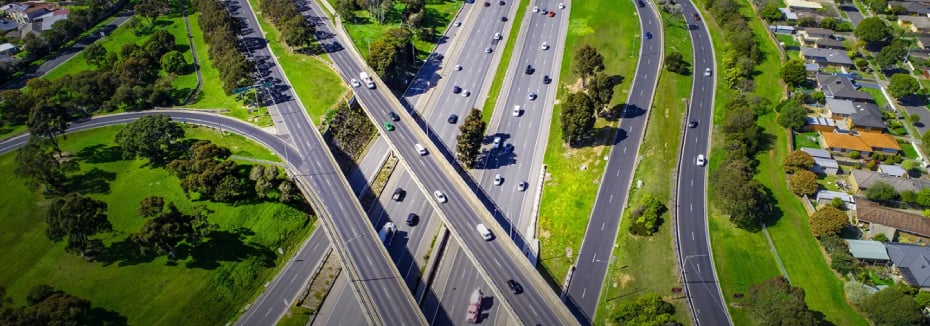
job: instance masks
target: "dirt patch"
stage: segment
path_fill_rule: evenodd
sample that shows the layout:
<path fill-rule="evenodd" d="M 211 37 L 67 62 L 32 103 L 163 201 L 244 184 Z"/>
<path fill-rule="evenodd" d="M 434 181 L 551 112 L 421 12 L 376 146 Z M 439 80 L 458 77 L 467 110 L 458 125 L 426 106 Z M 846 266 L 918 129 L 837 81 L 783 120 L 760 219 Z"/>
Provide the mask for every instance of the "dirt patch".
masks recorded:
<path fill-rule="evenodd" d="M 568 89 L 570 93 L 577 93 L 583 91 L 582 83 L 582 79 L 581 78 L 577 78 L 575 82 L 570 84 L 566 84 L 566 89 Z"/>
<path fill-rule="evenodd" d="M 540 229 L 538 235 L 540 239 L 548 239 L 551 235 L 550 231 L 549 231 L 545 229 Z"/>
<path fill-rule="evenodd" d="M 633 280 L 633 276 L 629 274 L 620 274 L 619 279 L 621 288 L 625 288 L 627 284 Z"/>

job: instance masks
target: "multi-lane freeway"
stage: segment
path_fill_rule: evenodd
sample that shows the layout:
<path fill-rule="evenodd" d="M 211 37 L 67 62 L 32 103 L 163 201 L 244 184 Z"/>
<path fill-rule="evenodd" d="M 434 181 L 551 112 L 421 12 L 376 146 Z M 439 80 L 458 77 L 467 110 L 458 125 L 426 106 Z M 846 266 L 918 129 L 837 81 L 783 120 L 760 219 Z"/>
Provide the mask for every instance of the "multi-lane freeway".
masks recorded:
<path fill-rule="evenodd" d="M 679 264 L 682 270 L 684 285 L 693 316 L 699 325 L 723 325 L 732 324 L 721 293 L 713 261 L 707 229 L 706 182 L 707 178 L 706 167 L 696 165 L 696 159 L 699 154 L 707 155 L 710 141 L 716 80 L 715 55 L 710 36 L 702 19 L 694 19 L 700 15 L 691 1 L 681 2 L 683 15 L 693 27 L 690 32 L 694 57 L 693 66 L 694 76 L 687 121 L 697 121 L 696 127 L 685 129 L 681 150 L 676 188 L 675 213 L 676 220 Z M 710 68 L 710 74 L 705 73 Z"/>
<path fill-rule="evenodd" d="M 618 129 L 600 185 L 581 248 L 578 254 L 566 297 L 566 302 L 579 319 L 588 324 L 592 324 L 601 293 L 622 215 L 626 204 L 639 149 L 644 132 L 649 110 L 651 106 L 662 57 L 663 41 L 662 24 L 651 2 L 645 1 L 648 5 L 636 7 L 642 33 L 639 59 L 627 102 L 622 114 Z M 647 32 L 651 34 L 651 38 L 643 37 Z"/>
<path fill-rule="evenodd" d="M 379 78 L 375 78 L 376 89 L 356 88 L 356 95 L 369 117 L 373 120 L 403 163 L 411 172 L 413 179 L 421 190 L 429 194 L 440 191 L 447 200 L 443 202 L 431 197 L 431 202 L 456 239 L 466 248 L 465 253 L 477 264 L 482 275 L 493 282 L 490 287 L 503 306 L 513 310 L 517 319 L 523 323 L 545 323 L 574 324 L 575 320 L 529 263 L 522 256 L 521 250 L 513 242 L 502 240 L 484 241 L 475 229 L 476 224 L 485 224 L 499 237 L 507 233 L 493 220 L 482 201 L 472 192 L 466 183 L 469 177 L 450 164 L 451 153 L 440 151 L 427 136 L 423 129 L 427 127 L 419 116 L 412 116 L 397 99 L 392 96 Z M 329 55 L 345 80 L 356 78 L 361 71 L 373 74 L 344 35 L 335 32 L 330 21 L 324 19 L 317 26 L 317 35 L 336 35 L 321 39 L 324 48 L 329 49 Z M 504 283 L 510 278 L 524 284 L 524 292 L 519 295 L 511 294 Z M 395 122 L 395 131 L 383 130 L 382 122 L 390 120 L 389 111 L 397 113 L 401 120 Z M 414 148 L 414 144 L 421 144 L 429 154 L 421 155 Z"/>

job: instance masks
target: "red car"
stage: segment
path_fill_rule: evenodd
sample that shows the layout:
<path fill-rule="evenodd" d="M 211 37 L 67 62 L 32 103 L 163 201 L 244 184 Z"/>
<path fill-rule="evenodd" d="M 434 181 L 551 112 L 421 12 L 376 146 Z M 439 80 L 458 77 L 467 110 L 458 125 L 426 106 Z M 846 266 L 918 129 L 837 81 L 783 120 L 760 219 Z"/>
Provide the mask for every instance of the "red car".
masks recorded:
<path fill-rule="evenodd" d="M 556 14 L 552 11 L 551 10 L 548 14 L 549 17 L 554 17 L 555 15 Z"/>
<path fill-rule="evenodd" d="M 489 7 L 491 5 L 490 2 L 486 2 L 488 1 L 484 2 L 484 7 Z"/>

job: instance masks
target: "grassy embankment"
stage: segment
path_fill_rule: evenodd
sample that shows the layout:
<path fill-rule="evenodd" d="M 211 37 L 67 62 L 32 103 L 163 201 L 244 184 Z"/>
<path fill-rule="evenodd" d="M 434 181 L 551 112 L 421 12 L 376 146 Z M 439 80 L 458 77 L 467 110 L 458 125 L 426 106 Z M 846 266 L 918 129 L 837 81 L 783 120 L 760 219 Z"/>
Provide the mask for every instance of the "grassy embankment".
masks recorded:
<path fill-rule="evenodd" d="M 91 301 L 93 305 L 125 317 L 127 324 L 216 325 L 230 322 L 262 289 L 261 284 L 275 273 L 283 261 L 275 252 L 280 246 L 288 256 L 311 231 L 313 218 L 298 209 L 274 202 L 252 202 L 233 205 L 186 199 L 178 179 L 163 169 L 149 166 L 142 160 L 123 160 L 112 140 L 120 127 L 116 126 L 73 134 L 62 140 L 62 147 L 77 157 L 83 170 L 77 178 L 88 195 L 107 202 L 109 219 L 113 225 L 114 232 L 97 236 L 107 247 L 92 262 L 64 252 L 64 242 L 52 243 L 45 235 L 44 212 L 51 199 L 26 189 L 23 181 L 14 175 L 15 153 L 0 155 L 0 185 L 8 194 L 0 199 L 0 221 L 4 226 L 0 231 L 0 256 L 6 267 L 0 270 L 0 283 L 19 306 L 23 305 L 28 290 L 39 284 L 46 284 Z M 175 261 L 162 257 L 140 256 L 126 239 L 140 229 L 144 221 L 137 213 L 139 201 L 151 195 L 162 196 L 185 212 L 192 212 L 194 206 L 203 205 L 210 209 L 209 220 L 219 226 L 219 231 L 202 246 L 195 249 L 179 247 L 180 258 Z M 187 128 L 189 138 L 210 140 L 229 147 L 235 155 L 260 159 L 272 159 L 267 149 L 238 136 L 227 136 L 202 128 Z"/>

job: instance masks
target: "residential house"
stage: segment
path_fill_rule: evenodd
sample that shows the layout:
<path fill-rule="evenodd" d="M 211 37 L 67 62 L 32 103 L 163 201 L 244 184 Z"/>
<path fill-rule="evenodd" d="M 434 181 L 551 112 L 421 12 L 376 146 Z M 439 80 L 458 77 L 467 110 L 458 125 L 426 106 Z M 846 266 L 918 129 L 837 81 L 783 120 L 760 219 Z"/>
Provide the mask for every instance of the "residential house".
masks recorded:
<path fill-rule="evenodd" d="M 12 3 L 0 8 L 3 12 L 5 14 L 19 24 L 25 24 L 30 23 L 37 18 L 54 11 L 58 9 L 58 5 L 55 3 L 49 3 L 37 1 L 26 2 Z"/>
<path fill-rule="evenodd" d="M 855 112 L 848 117 L 847 121 L 852 130 L 867 132 L 875 132 L 882 133 L 886 126 L 880 109 L 875 103 L 857 102 L 853 102 L 855 107 Z"/>
<path fill-rule="evenodd" d="M 15 54 L 18 50 L 16 46 L 10 43 L 2 43 L 4 44 L 0 44 L 0 56 L 5 55 L 11 55 Z"/>
<path fill-rule="evenodd" d="M 839 198 L 843 203 L 843 205 L 850 209 L 855 209 L 855 202 L 854 197 L 850 195 L 843 192 L 821 190 L 817 192 L 816 198 L 816 202 L 818 206 L 831 204 L 834 198 Z"/>
<path fill-rule="evenodd" d="M 819 64 L 813 63 L 805 63 L 805 69 L 807 76 L 808 79 L 815 79 L 817 74 L 820 72 L 821 68 Z"/>
<path fill-rule="evenodd" d="M 839 172 L 839 167 L 838 163 L 835 159 L 829 158 L 822 158 L 814 157 L 815 165 L 811 168 L 812 172 L 819 174 L 824 174 L 835 175 Z"/>
<path fill-rule="evenodd" d="M 890 259 L 885 246 L 882 242 L 870 240 L 846 240 L 850 254 L 861 262 L 871 264 L 884 264 L 889 263 Z"/>
<path fill-rule="evenodd" d="M 816 12 L 822 10 L 823 6 L 819 3 L 810 1 L 802 0 L 786 0 L 785 2 L 786 6 L 790 11 L 795 12 Z"/>
<path fill-rule="evenodd" d="M 826 133 L 834 133 L 836 129 L 836 121 L 832 119 L 820 117 L 806 117 L 806 125 L 804 126 L 804 130 L 811 131 L 816 131 Z"/>
<path fill-rule="evenodd" d="M 834 152 L 845 153 L 856 151 L 865 157 L 871 156 L 872 153 L 880 153 L 888 155 L 894 155 L 900 152 L 901 148 L 893 136 L 881 133 L 865 132 L 856 135 L 824 132 L 822 132 L 821 137 L 822 145 L 827 149 Z"/>
<path fill-rule="evenodd" d="M 825 49 L 846 50 L 846 48 L 843 42 L 830 38 L 825 38 L 821 39 L 817 39 L 814 45 L 816 48 Z"/>
<path fill-rule="evenodd" d="M 842 76 L 821 73 L 816 76 L 818 84 L 818 89 L 822 91 L 827 99 L 832 99 L 848 100 L 856 102 L 874 102 L 874 98 L 868 93 L 858 91 L 849 78 Z"/>
<path fill-rule="evenodd" d="M 895 240 L 898 232 L 907 233 L 918 237 L 925 238 L 930 237 L 930 219 L 926 218 L 921 215 L 882 206 L 877 203 L 864 199 L 860 198 L 857 201 L 856 217 L 859 223 L 869 223 L 869 235 L 874 236 L 880 233 L 884 233 L 888 239 Z M 882 232 L 872 232 L 873 227 Z M 885 226 L 876 228 L 876 225 Z"/>
<path fill-rule="evenodd" d="M 828 159 L 832 158 L 832 154 L 829 151 L 821 149 L 816 148 L 802 147 L 800 150 L 807 153 L 813 157 L 814 158 L 824 158 Z"/>
<path fill-rule="evenodd" d="M 69 9 L 60 9 L 37 18 L 31 23 L 21 25 L 20 30 L 21 36 L 24 37 L 29 34 L 40 34 L 51 29 L 54 23 L 58 21 L 68 19 Z"/>
<path fill-rule="evenodd" d="M 926 3 L 922 2 L 891 1 L 887 1 L 888 9 L 893 9 L 893 7 L 899 6 L 903 8 L 907 14 L 917 16 L 926 16 L 930 15 L 930 8 Z"/>
<path fill-rule="evenodd" d="M 911 61 L 909 60 L 917 59 L 926 60 L 930 59 L 930 50 L 924 49 L 910 49 L 907 51 L 907 55 L 906 60 Z"/>
<path fill-rule="evenodd" d="M 919 35 L 917 38 L 917 44 L 920 48 L 925 49 L 930 49 L 930 35 Z"/>
<path fill-rule="evenodd" d="M 796 37 L 799 42 L 802 46 L 806 46 L 811 47 L 815 45 L 816 41 L 823 39 L 831 39 L 834 34 L 834 31 L 828 29 L 820 28 L 807 27 L 799 30 Z"/>
<path fill-rule="evenodd" d="M 807 62 L 820 64 L 822 66 L 844 67 L 851 68 L 854 66 L 853 62 L 844 50 L 820 48 L 801 47 L 800 50 L 801 58 Z"/>
<path fill-rule="evenodd" d="M 839 120 L 844 120 L 849 117 L 853 114 L 857 112 L 854 102 L 849 100 L 832 98 L 826 99 L 826 103 L 825 107 L 827 114 L 829 114 L 831 118 Z"/>
<path fill-rule="evenodd" d="M 899 275 L 906 284 L 923 289 L 930 289 L 930 247 L 915 244 L 893 243 L 886 243 L 885 246 L 889 257 L 892 263 L 892 270 L 895 275 Z"/>
<path fill-rule="evenodd" d="M 815 11 L 799 11 L 795 13 L 798 19 L 806 18 L 809 18 L 819 23 L 820 22 L 825 18 L 828 16 L 824 16 Z"/>
<path fill-rule="evenodd" d="M 779 11 L 782 13 L 785 20 L 790 22 L 792 21 L 796 21 L 798 20 L 798 16 L 796 13 L 792 12 L 787 8 L 779 8 Z"/>
<path fill-rule="evenodd" d="M 851 192 L 856 193 L 860 193 L 870 188 L 880 182 L 889 184 L 899 192 L 906 191 L 918 192 L 925 188 L 930 188 L 930 181 L 921 179 L 907 179 L 890 176 L 883 173 L 856 169 L 852 169 L 847 181 Z"/>
<path fill-rule="evenodd" d="M 930 17 L 924 16 L 909 16 L 899 15 L 897 21 L 898 25 L 902 27 L 915 33 L 926 33 L 930 32 Z"/>
<path fill-rule="evenodd" d="M 879 164 L 878 167 L 878 171 L 887 175 L 900 178 L 907 176 L 907 171 L 903 168 L 899 166 L 895 165 Z"/>
<path fill-rule="evenodd" d="M 1 18 L 0 19 L 0 35 L 4 34 L 8 32 L 13 31 L 17 29 L 19 25 L 14 21 L 9 19 Z"/>
<path fill-rule="evenodd" d="M 778 34 L 791 35 L 795 34 L 796 30 L 794 26 L 786 25 L 769 25 L 769 30 L 774 33 Z"/>

